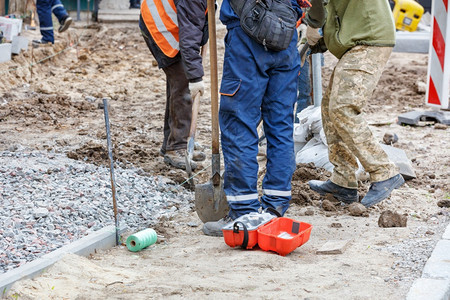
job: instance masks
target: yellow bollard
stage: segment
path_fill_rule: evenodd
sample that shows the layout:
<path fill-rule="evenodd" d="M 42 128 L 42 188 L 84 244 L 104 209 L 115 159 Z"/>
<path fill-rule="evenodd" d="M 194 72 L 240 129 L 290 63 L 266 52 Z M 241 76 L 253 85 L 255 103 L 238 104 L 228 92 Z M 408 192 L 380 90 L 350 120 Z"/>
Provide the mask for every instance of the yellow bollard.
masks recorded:
<path fill-rule="evenodd" d="M 413 0 L 395 0 L 395 5 L 393 10 L 393 14 L 395 22 L 396 29 L 405 31 L 409 31 L 411 32 L 416 30 L 422 16 L 424 12 L 424 8 L 417 2 Z"/>

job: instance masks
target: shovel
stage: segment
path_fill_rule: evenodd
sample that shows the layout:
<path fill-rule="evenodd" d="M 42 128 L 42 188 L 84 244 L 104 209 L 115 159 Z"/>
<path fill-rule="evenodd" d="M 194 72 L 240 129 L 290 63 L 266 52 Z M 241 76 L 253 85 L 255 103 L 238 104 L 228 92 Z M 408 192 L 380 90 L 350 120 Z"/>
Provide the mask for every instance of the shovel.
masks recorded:
<path fill-rule="evenodd" d="M 220 174 L 219 132 L 218 111 L 218 83 L 217 60 L 216 30 L 215 13 L 215 0 L 207 0 L 210 54 L 211 92 L 212 133 L 212 163 L 211 165 L 212 175 L 209 183 L 201 184 L 195 186 L 195 209 L 200 219 L 205 223 L 211 221 L 216 221 L 222 218 L 227 214 L 229 210 L 225 194 L 223 190 L 223 180 Z"/>
<path fill-rule="evenodd" d="M 185 153 L 185 157 L 186 169 L 189 184 L 192 189 L 195 187 L 194 180 L 192 176 L 192 172 L 191 161 L 192 161 L 195 144 L 195 137 L 197 122 L 198 113 L 200 102 L 201 97 L 198 93 L 193 100 L 192 109 L 192 115 L 190 128 L 188 140 L 187 145 L 187 149 Z M 201 54 L 203 62 L 206 55 L 206 44 L 201 49 Z"/>

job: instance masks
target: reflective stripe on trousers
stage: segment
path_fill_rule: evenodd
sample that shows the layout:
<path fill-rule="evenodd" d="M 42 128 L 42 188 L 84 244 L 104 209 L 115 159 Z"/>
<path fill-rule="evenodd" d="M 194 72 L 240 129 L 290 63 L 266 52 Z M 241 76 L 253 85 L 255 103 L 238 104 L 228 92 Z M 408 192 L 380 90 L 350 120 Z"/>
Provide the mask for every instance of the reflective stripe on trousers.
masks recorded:
<path fill-rule="evenodd" d="M 54 41 L 53 25 L 52 18 L 52 13 L 54 13 L 57 18 L 60 22 L 68 15 L 65 9 L 60 0 L 37 0 L 36 4 L 40 27 L 40 31 L 42 35 L 42 40 L 44 41 L 53 43 Z"/>

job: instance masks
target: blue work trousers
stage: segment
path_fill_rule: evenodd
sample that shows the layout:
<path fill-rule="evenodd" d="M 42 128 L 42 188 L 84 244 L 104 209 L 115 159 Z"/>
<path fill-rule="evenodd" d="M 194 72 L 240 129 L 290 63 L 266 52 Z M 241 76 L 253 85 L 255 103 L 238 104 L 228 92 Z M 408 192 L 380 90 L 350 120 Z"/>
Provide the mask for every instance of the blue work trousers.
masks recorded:
<path fill-rule="evenodd" d="M 67 12 L 64 7 L 60 0 L 37 0 L 36 5 L 39 19 L 40 27 L 40 31 L 42 35 L 42 41 L 54 43 L 53 23 L 52 18 L 52 13 L 54 13 L 60 23 L 68 16 Z"/>
<path fill-rule="evenodd" d="M 294 168 L 293 124 L 293 110 L 296 99 L 297 89 L 297 81 L 300 65 L 300 60 L 296 47 L 297 38 L 295 34 L 288 49 L 278 52 L 267 50 L 244 33 L 239 25 L 232 26 L 228 25 L 228 32 L 225 38 L 225 55 L 223 69 L 223 76 L 220 91 L 221 96 L 219 117 L 222 147 L 225 167 L 224 180 L 224 189 L 230 209 L 229 216 L 234 219 L 242 215 L 270 207 L 276 209 L 280 214 L 284 214 L 288 207 L 291 196 L 291 181 Z M 262 116 L 264 126 L 264 130 L 267 140 L 267 156 L 266 173 L 262 184 L 263 194 L 260 203 L 257 190 L 258 168 L 257 156 L 258 150 L 258 140 L 257 125 Z"/>
<path fill-rule="evenodd" d="M 297 105 L 295 115 L 295 122 L 298 123 L 299 121 L 297 114 L 301 112 L 304 109 L 312 104 L 311 93 L 311 89 L 310 68 L 309 57 L 307 57 L 303 65 L 300 70 L 300 73 L 298 77 L 298 88 Z"/>

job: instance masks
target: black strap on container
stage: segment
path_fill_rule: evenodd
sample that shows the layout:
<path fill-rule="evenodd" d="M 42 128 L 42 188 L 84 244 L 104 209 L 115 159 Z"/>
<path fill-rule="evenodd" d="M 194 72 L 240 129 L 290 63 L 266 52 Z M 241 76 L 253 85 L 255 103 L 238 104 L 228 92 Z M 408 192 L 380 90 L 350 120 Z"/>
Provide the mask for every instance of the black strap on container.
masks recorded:
<path fill-rule="evenodd" d="M 243 228 L 244 233 L 244 237 L 243 242 L 241 246 L 244 249 L 248 248 L 247 247 L 249 238 L 248 233 L 247 226 L 246 228 L 245 224 L 239 221 L 238 221 L 233 224 L 233 233 L 239 234 L 239 224 L 241 224 Z"/>
<path fill-rule="evenodd" d="M 272 207 L 268 207 L 267 206 L 266 211 L 278 217 L 281 217 L 281 215 L 279 211 Z"/>

